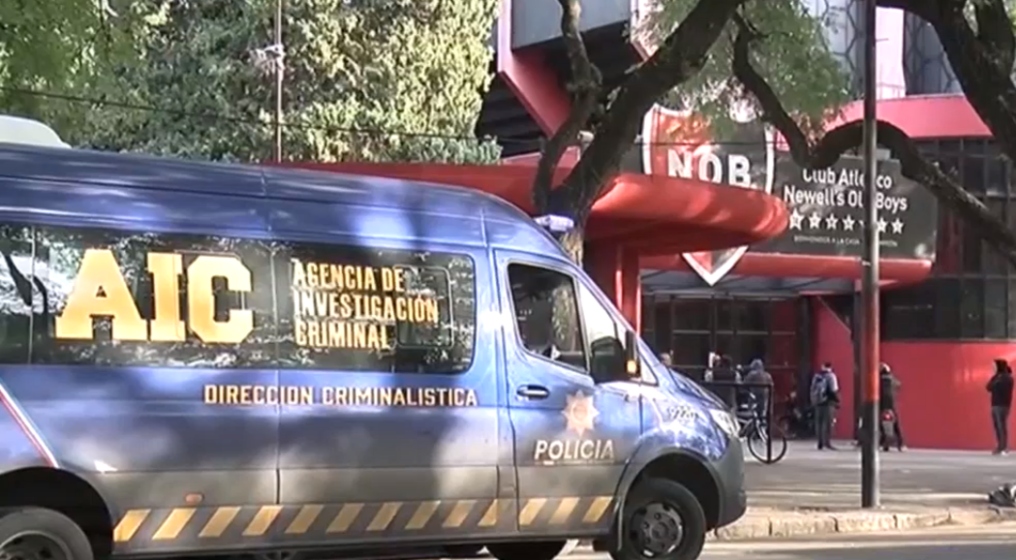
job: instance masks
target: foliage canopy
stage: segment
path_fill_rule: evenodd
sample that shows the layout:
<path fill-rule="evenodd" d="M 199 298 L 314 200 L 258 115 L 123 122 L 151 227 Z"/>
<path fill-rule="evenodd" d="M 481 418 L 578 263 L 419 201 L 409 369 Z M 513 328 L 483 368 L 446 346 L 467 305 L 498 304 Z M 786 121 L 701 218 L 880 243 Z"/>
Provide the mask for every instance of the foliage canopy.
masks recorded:
<path fill-rule="evenodd" d="M 383 1 L 303 0 L 285 4 L 283 31 L 285 49 L 284 146 L 288 158 L 323 161 L 362 160 L 490 161 L 499 155 L 494 143 L 469 141 L 489 78 L 489 43 L 496 0 L 399 0 Z M 269 159 L 273 147 L 274 65 L 264 49 L 272 44 L 275 0 L 147 1 L 130 4 L 132 12 L 104 18 L 107 28 L 121 32 L 104 65 L 90 65 L 89 81 L 83 81 L 73 53 L 95 47 L 92 27 L 80 31 L 78 42 L 48 45 L 56 62 L 32 61 L 27 50 L 12 51 L 0 64 L 0 84 L 117 100 L 152 110 L 125 109 L 117 104 L 63 107 L 66 113 L 89 113 L 92 117 L 71 123 L 53 122 L 53 113 L 42 108 L 62 103 L 23 95 L 30 103 L 15 104 L 0 98 L 0 109 L 21 113 L 49 122 L 76 145 L 200 158 L 251 161 Z M 41 7 L 52 2 L 22 2 L 37 6 L 36 26 L 52 34 L 66 24 Z M 41 79 L 29 79 L 21 68 L 30 62 Z M 20 32 L 16 36 L 19 41 L 42 41 Z M 68 4 L 87 4 L 92 0 L 59 0 Z"/>

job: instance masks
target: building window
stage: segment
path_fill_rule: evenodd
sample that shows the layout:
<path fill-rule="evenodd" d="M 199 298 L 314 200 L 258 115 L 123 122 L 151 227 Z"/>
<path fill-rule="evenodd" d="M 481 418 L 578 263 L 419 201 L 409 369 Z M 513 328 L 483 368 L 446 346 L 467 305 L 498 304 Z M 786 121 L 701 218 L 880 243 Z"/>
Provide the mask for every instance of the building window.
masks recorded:
<path fill-rule="evenodd" d="M 882 335 L 887 340 L 930 339 L 1004 340 L 1016 338 L 1016 273 L 1004 258 L 991 248 L 970 228 L 944 208 L 940 208 L 940 225 L 937 237 L 936 259 L 930 278 L 921 284 L 883 292 Z M 925 156 L 939 164 L 940 168 L 958 178 L 966 189 L 977 197 L 999 219 L 1016 229 L 1016 196 L 1009 184 L 1012 176 L 1012 166 L 999 152 L 993 140 L 982 138 L 922 142 L 920 146 Z"/>
<path fill-rule="evenodd" d="M 676 369 L 691 374 L 701 371 L 706 364 L 710 351 L 730 355 L 735 363 L 747 365 L 753 359 L 762 359 L 769 367 L 793 370 L 797 367 L 797 325 L 794 299 L 778 300 L 751 298 L 688 298 L 653 293 L 643 297 L 643 335 L 657 353 L 670 352 Z"/>

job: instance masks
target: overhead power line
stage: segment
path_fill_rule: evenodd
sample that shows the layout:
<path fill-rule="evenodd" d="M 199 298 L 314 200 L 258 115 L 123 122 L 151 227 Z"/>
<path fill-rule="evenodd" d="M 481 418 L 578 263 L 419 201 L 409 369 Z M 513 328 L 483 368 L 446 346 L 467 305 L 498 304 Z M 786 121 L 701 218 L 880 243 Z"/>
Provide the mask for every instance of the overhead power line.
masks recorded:
<path fill-rule="evenodd" d="M 0 86 L 0 91 L 72 103 L 78 103 L 107 108 L 114 108 L 175 116 L 181 118 L 211 120 L 222 122 L 258 126 L 273 127 L 275 122 L 249 118 L 237 117 L 210 112 L 194 112 L 162 106 L 145 105 L 101 97 L 93 97 L 23 88 Z M 475 142 L 494 141 L 504 144 L 535 145 L 540 141 L 538 137 L 517 138 L 500 136 L 478 138 L 474 136 L 420 131 L 403 131 L 285 122 L 280 125 L 286 129 L 319 131 L 335 134 L 374 136 L 392 136 L 408 138 L 429 138 Z M 635 146 L 700 146 L 703 142 L 695 141 L 667 142 L 653 142 L 637 141 Z M 760 147 L 766 143 L 750 141 L 723 141 L 721 145 L 728 146 Z"/>

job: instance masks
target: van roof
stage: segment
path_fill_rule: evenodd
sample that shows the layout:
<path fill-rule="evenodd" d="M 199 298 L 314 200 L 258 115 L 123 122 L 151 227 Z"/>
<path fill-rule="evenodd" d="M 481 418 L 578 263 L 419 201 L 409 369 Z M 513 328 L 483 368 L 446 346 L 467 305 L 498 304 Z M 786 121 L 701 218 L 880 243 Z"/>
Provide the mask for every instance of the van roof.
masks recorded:
<path fill-rule="evenodd" d="M 58 148 L 70 148 L 52 128 L 39 121 L 10 115 L 0 115 L 0 143 L 9 143 L 22 145 L 43 146 Z"/>
<path fill-rule="evenodd" d="M 528 250 L 536 252 L 559 251 L 557 244 L 519 208 L 493 195 L 467 188 L 412 181 L 286 168 L 206 162 L 89 150 L 61 149 L 0 143 L 0 177 L 125 188 L 185 192 L 286 201 L 323 202 L 364 208 L 393 209 L 411 213 L 422 213 L 444 217 L 459 217 L 510 226 L 517 232 L 523 231 Z"/>

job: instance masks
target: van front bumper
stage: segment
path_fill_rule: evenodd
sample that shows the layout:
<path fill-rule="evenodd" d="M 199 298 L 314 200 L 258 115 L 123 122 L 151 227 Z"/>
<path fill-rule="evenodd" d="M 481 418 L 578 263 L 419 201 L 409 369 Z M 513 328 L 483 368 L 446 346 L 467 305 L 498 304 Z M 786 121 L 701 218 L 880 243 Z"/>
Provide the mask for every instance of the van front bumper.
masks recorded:
<path fill-rule="evenodd" d="M 710 464 L 717 486 L 719 494 L 717 527 L 722 527 L 733 523 L 745 514 L 747 507 L 747 498 L 744 485 L 744 450 L 740 440 L 732 438 L 724 455 Z"/>

